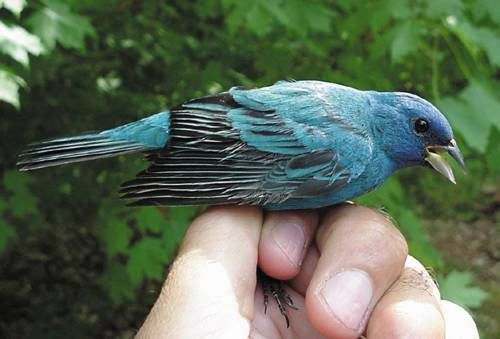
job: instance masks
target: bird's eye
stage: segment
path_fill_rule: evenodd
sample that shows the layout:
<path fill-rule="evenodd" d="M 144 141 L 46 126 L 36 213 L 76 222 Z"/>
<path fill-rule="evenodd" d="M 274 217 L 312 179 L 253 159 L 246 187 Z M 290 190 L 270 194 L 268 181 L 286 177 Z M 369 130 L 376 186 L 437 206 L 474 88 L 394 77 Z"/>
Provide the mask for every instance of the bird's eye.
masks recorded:
<path fill-rule="evenodd" d="M 422 134 L 428 131 L 429 129 L 429 124 L 426 119 L 421 118 L 419 118 L 415 120 L 414 125 L 414 129 L 416 133 L 421 134 Z"/>

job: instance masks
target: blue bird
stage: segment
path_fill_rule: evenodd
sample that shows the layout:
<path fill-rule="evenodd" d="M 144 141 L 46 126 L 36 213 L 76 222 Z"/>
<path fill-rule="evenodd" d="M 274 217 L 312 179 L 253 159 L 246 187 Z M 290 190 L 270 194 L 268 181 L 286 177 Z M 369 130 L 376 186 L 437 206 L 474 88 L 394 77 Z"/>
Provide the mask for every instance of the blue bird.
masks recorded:
<path fill-rule="evenodd" d="M 56 139 L 38 143 L 20 155 L 18 165 L 22 171 L 143 151 L 153 164 L 134 179 L 123 184 L 121 190 L 124 198 L 134 199 L 131 205 L 150 205 L 243 204 L 258 205 L 270 210 L 317 208 L 338 203 L 361 195 L 379 186 L 395 171 L 412 166 L 430 166 L 450 180 L 455 181 L 451 168 L 440 153 L 447 152 L 464 168 L 464 161 L 447 120 L 430 102 L 409 93 L 365 91 L 322 81 L 281 81 L 271 86 L 254 89 L 231 88 L 229 91 L 188 101 L 177 107 L 125 125 L 97 133 Z"/>

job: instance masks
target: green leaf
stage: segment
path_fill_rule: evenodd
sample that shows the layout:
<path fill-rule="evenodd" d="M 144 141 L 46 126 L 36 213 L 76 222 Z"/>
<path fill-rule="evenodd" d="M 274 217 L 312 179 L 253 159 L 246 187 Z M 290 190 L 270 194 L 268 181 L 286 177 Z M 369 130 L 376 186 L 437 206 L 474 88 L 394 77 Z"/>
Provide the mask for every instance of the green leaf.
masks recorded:
<path fill-rule="evenodd" d="M 392 13 L 393 5 L 394 1 L 384 1 L 373 4 L 370 9 L 371 14 L 369 18 L 371 28 L 374 32 L 378 32 L 389 22 L 392 17 Z"/>
<path fill-rule="evenodd" d="M 226 17 L 226 21 L 231 32 L 235 32 L 237 28 L 243 26 L 248 30 L 261 37 L 267 35 L 274 29 L 275 23 L 280 23 L 297 35 L 303 36 L 312 31 L 319 32 L 329 32 L 331 28 L 333 13 L 330 8 L 320 3 L 301 0 L 284 1 L 270 0 L 242 1 L 238 1 L 224 0 L 223 5 L 229 13 Z"/>
<path fill-rule="evenodd" d="M 397 33 L 397 29 L 388 29 L 376 35 L 374 40 L 370 47 L 370 54 L 374 59 L 378 59 L 384 57 L 391 46 Z"/>
<path fill-rule="evenodd" d="M 19 17 L 22 11 L 26 5 L 26 1 L 24 0 L 0 0 L 0 8 L 3 7 L 8 10 L 12 13 L 17 17 Z"/>
<path fill-rule="evenodd" d="M 170 262 L 173 258 L 185 234 L 185 233 L 193 218 L 199 209 L 195 207 L 176 207 L 168 209 L 168 217 L 169 215 L 168 223 L 163 223 L 157 231 L 161 233 L 161 239 L 164 253 L 166 258 L 166 262 Z"/>
<path fill-rule="evenodd" d="M 8 55 L 16 61 L 27 67 L 29 66 L 29 59 L 28 54 L 39 55 L 44 50 L 38 37 L 29 33 L 23 28 L 19 26 L 8 26 L 0 21 L 0 51 Z"/>
<path fill-rule="evenodd" d="M 332 26 L 333 12 L 326 6 L 318 2 L 306 1 L 301 1 L 302 6 L 300 12 L 305 18 L 311 31 L 323 32 L 326 33 L 331 31 Z"/>
<path fill-rule="evenodd" d="M 23 79 L 8 71 L 0 69 L 0 100 L 8 103 L 12 105 L 18 109 L 20 108 L 19 95 L 19 90 L 21 86 L 25 86 L 25 83 Z"/>
<path fill-rule="evenodd" d="M 488 295 L 485 291 L 478 287 L 470 286 L 473 281 L 473 275 L 469 272 L 452 271 L 445 277 L 439 279 L 440 292 L 443 299 L 447 299 L 467 308 L 478 308 L 488 296 Z"/>
<path fill-rule="evenodd" d="M 4 200 L 0 199 L 0 216 L 7 208 L 7 202 Z"/>
<path fill-rule="evenodd" d="M 400 207 L 396 218 L 399 227 L 408 240 L 409 253 L 419 260 L 424 266 L 438 268 L 443 265 L 443 260 L 441 255 L 437 249 L 432 244 L 429 240 L 428 234 L 420 220 L 410 208 L 406 207 L 402 208 Z"/>
<path fill-rule="evenodd" d="M 391 13 L 393 17 L 394 18 L 403 20 L 407 20 L 411 15 L 411 9 L 409 5 L 409 1 L 407 0 L 389 0 L 389 1 L 391 5 Z"/>
<path fill-rule="evenodd" d="M 475 38 L 478 45 L 484 49 L 489 60 L 491 64 L 500 67 L 500 35 L 495 31 L 486 28 L 482 28 L 477 31 L 477 37 Z"/>
<path fill-rule="evenodd" d="M 447 97 L 442 99 L 438 102 L 438 107 L 445 113 L 454 129 L 461 134 L 468 145 L 481 153 L 484 153 L 487 144 L 488 136 L 487 132 L 490 124 L 484 119 L 478 119 L 472 110 L 464 100 L 460 98 Z"/>
<path fill-rule="evenodd" d="M 259 1 L 253 1 L 253 5 L 247 13 L 246 16 L 246 25 L 248 29 L 254 33 L 259 36 L 263 36 L 267 34 L 272 30 L 273 26 L 273 18 L 265 8 Z"/>
<path fill-rule="evenodd" d="M 16 234 L 15 228 L 6 222 L 0 214 L 0 254 L 7 248 L 8 242 L 12 239 L 17 237 L 17 232 Z"/>
<path fill-rule="evenodd" d="M 418 48 L 422 27 L 420 23 L 416 21 L 407 21 L 397 26 L 395 36 L 391 46 L 391 58 L 392 62 L 397 62 L 399 61 L 409 54 L 416 51 Z"/>
<path fill-rule="evenodd" d="M 101 276 L 100 281 L 102 285 L 114 303 L 117 304 L 121 303 L 126 300 L 133 300 L 135 293 L 135 285 L 131 281 L 127 273 L 126 267 L 122 264 L 116 261 L 110 261 L 107 265 L 105 270 Z"/>
<path fill-rule="evenodd" d="M 16 170 L 9 170 L 4 173 L 3 182 L 4 185 L 8 191 L 14 194 L 27 190 L 28 184 L 34 180 L 28 175 L 20 172 Z"/>
<path fill-rule="evenodd" d="M 33 179 L 24 173 L 21 173 L 16 170 L 10 170 L 4 173 L 3 183 L 5 187 L 10 194 L 8 201 L 9 206 L 11 209 L 14 216 L 21 217 L 33 213 L 37 211 L 37 200 L 28 187 L 28 185 Z"/>
<path fill-rule="evenodd" d="M 138 285 L 142 280 L 142 279 L 147 277 L 159 280 L 163 278 L 169 258 L 169 256 L 165 250 L 164 245 L 161 239 L 146 237 L 134 245 L 129 252 L 129 258 L 126 267 L 127 272 L 130 279 L 134 285 Z"/>
<path fill-rule="evenodd" d="M 192 220 L 196 214 L 199 210 L 199 208 L 195 207 L 176 207 L 174 208 L 170 208 L 169 211 L 170 218 L 170 222 L 173 227 L 184 227 L 188 225 Z"/>
<path fill-rule="evenodd" d="M 500 100 L 490 90 L 491 86 L 486 83 L 476 79 L 472 79 L 468 87 L 461 93 L 461 97 L 468 103 L 473 110 L 472 114 L 476 115 L 478 119 L 486 119 L 490 124 L 500 128 Z M 489 133 L 489 128 L 483 132 Z"/>
<path fill-rule="evenodd" d="M 249 1 L 237 1 L 227 0 L 222 2 L 223 5 L 228 13 L 226 16 L 226 23 L 230 32 L 235 33 L 240 26 L 245 22 L 246 15 L 252 8 L 255 4 Z"/>
<path fill-rule="evenodd" d="M 448 97 L 441 100 L 438 105 L 448 117 L 452 125 L 464 138 L 467 144 L 481 153 L 484 153 L 488 142 L 488 136 L 491 126 L 495 126 L 500 129 L 500 100 L 489 90 L 487 85 L 478 80 L 472 80 L 469 85 L 460 93 L 458 97 L 452 98 Z"/>
<path fill-rule="evenodd" d="M 88 18 L 81 16 L 70 11 L 69 7 L 64 3 L 54 0 L 41 0 L 47 6 L 35 12 L 27 21 L 33 29 L 34 33 L 40 37 L 47 50 L 52 50 L 55 46 L 56 42 L 67 48 L 73 48 L 82 51 L 85 49 L 85 36 L 95 36 L 95 30 Z"/>
<path fill-rule="evenodd" d="M 103 240 L 108 257 L 112 257 L 116 254 L 126 252 L 132 235 L 132 232 L 126 223 L 119 220 L 112 220 L 111 222 L 102 226 L 101 235 L 101 239 Z"/>
<path fill-rule="evenodd" d="M 183 237 L 188 227 L 196 214 L 199 210 L 199 208 L 191 207 L 176 207 L 169 209 L 169 214 L 170 218 L 169 223 L 169 232 L 164 235 L 171 237 L 169 243 L 171 247 L 172 245 L 171 251 L 173 252 L 179 244 Z"/>
<path fill-rule="evenodd" d="M 292 19 L 284 9 L 282 5 L 279 1 L 275 1 L 271 0 L 269 1 L 261 1 L 262 6 L 264 6 L 279 22 L 285 26 L 290 28 L 293 29 L 294 25 L 293 20 Z"/>
<path fill-rule="evenodd" d="M 427 7 L 425 12 L 427 17 L 432 18 L 439 18 L 446 17 L 451 15 L 455 15 L 455 16 L 460 14 L 463 8 L 463 4 L 461 0 L 438 0 L 440 1 L 432 0 L 426 0 Z"/>
<path fill-rule="evenodd" d="M 145 230 L 149 230 L 155 232 L 159 232 L 166 228 L 166 220 L 157 208 L 153 207 L 146 207 L 144 208 L 140 208 L 136 214 L 137 221 L 140 229 Z"/>
<path fill-rule="evenodd" d="M 485 153 L 488 169 L 492 176 L 500 177 L 500 129 L 495 128 L 490 135 L 490 139 L 486 154 Z"/>
<path fill-rule="evenodd" d="M 471 43 L 475 45 L 475 49 L 471 49 L 473 53 L 479 48 L 485 51 L 490 63 L 498 67 L 500 66 L 500 34 L 496 31 L 489 28 L 481 27 L 479 28 L 471 24 L 465 20 L 461 20 L 455 25 L 450 27 L 462 40 L 466 39 L 465 44 L 470 47 Z"/>
<path fill-rule="evenodd" d="M 477 0 L 473 2 L 472 11 L 476 19 L 479 20 L 483 19 L 487 14 L 495 23 L 500 24 L 500 12 L 498 9 L 498 0 Z"/>

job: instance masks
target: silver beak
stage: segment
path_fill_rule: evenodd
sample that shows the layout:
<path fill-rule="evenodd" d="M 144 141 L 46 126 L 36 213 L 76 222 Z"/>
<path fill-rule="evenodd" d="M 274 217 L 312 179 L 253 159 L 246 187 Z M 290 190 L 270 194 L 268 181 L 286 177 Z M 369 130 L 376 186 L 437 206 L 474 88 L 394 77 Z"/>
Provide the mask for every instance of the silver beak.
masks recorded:
<path fill-rule="evenodd" d="M 465 165 L 463 157 L 454 139 L 453 138 L 447 146 L 428 146 L 426 149 L 426 154 L 425 159 L 434 169 L 445 177 L 453 183 L 456 183 L 454 175 L 451 168 L 446 159 L 442 157 L 439 153 L 442 152 L 447 151 L 455 161 L 459 164 L 461 168 L 465 170 Z"/>
<path fill-rule="evenodd" d="M 452 139 L 447 149 L 448 152 L 452 157 L 460 166 L 464 171 L 466 168 L 462 153 L 461 152 L 455 140 L 453 139 Z"/>

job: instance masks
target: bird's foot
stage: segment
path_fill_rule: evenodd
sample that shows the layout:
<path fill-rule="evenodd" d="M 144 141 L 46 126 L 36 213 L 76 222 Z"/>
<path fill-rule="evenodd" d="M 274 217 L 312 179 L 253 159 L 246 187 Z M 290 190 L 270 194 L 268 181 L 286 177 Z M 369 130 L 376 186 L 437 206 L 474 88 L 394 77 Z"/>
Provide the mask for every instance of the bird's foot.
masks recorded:
<path fill-rule="evenodd" d="M 286 323 L 286 327 L 289 328 L 289 319 L 287 313 L 287 307 L 296 310 L 298 309 L 294 304 L 291 296 L 287 293 L 285 289 L 282 281 L 270 277 L 265 274 L 259 270 L 258 273 L 258 279 L 260 282 L 263 290 L 264 302 L 264 310 L 266 314 L 269 301 L 269 295 L 275 300 L 279 310 L 281 314 L 284 318 Z"/>

